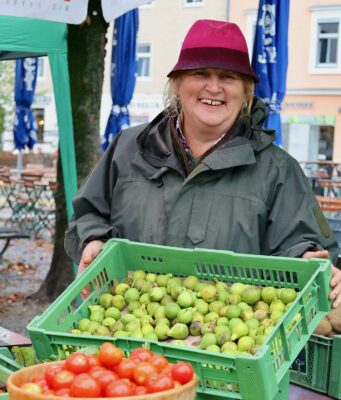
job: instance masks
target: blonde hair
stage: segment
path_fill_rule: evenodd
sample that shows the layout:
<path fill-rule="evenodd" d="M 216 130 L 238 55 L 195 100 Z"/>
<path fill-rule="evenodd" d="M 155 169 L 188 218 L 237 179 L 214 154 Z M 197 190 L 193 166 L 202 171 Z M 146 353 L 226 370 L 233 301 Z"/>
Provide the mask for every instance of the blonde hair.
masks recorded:
<path fill-rule="evenodd" d="M 186 72 L 174 72 L 167 82 L 165 87 L 164 94 L 164 98 L 165 114 L 172 117 L 180 117 L 182 120 L 182 108 L 180 100 L 177 94 L 180 84 L 182 76 L 186 74 Z M 251 110 L 254 94 L 254 89 L 255 85 L 252 77 L 247 75 L 236 73 L 240 78 L 243 82 L 244 89 L 245 93 L 245 100 L 239 114 L 239 119 L 246 119 L 250 118 Z"/>

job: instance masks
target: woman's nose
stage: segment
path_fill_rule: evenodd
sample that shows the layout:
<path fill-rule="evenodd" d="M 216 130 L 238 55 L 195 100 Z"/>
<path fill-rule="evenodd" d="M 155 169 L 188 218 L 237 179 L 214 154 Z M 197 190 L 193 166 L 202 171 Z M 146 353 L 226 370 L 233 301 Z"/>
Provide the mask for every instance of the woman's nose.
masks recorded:
<path fill-rule="evenodd" d="M 206 87 L 209 91 L 215 92 L 219 92 L 221 89 L 220 81 L 219 77 L 212 75 L 208 77 Z"/>

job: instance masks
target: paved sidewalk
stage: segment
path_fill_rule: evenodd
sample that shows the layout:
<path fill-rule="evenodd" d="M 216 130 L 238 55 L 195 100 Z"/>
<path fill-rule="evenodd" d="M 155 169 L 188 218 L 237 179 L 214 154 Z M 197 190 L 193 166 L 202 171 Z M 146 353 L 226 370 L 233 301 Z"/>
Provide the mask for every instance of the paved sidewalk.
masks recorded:
<path fill-rule="evenodd" d="M 41 314 L 48 305 L 48 303 L 40 301 L 26 300 L 27 296 L 34 294 L 39 289 L 45 278 L 49 269 L 52 256 L 53 246 L 51 242 L 40 240 L 19 240 L 12 240 L 4 256 L 0 261 L 0 326 L 22 335 L 27 335 L 25 328 L 34 316 Z"/>

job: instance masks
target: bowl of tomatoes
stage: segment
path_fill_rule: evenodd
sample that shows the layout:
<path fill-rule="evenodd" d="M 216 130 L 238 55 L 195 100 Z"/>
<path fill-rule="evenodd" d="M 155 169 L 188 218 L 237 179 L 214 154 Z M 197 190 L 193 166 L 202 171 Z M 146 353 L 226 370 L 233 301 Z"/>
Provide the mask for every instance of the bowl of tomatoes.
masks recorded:
<path fill-rule="evenodd" d="M 11 400 L 53 400 L 69 398 L 84 399 L 94 398 L 102 400 L 110 398 L 141 400 L 194 400 L 196 395 L 197 378 L 190 363 L 182 362 L 174 364 L 169 363 L 166 357 L 154 353 L 150 350 L 145 348 L 134 349 L 127 358 L 120 349 L 110 342 L 104 342 L 96 355 L 89 355 L 79 352 L 72 353 L 66 360 L 39 364 L 19 370 L 10 375 L 7 382 L 7 388 Z"/>

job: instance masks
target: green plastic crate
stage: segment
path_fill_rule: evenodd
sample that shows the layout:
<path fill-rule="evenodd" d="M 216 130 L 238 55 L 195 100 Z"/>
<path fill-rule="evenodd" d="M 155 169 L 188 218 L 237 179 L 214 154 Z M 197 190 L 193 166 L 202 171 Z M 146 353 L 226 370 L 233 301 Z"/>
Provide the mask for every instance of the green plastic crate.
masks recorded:
<path fill-rule="evenodd" d="M 57 352 L 58 345 L 71 345 L 80 346 L 99 345 L 105 341 L 111 341 L 128 353 L 133 349 L 141 346 L 146 340 L 137 339 L 104 337 L 72 334 L 67 332 L 76 327 L 80 319 L 88 316 L 88 304 L 98 303 L 98 297 L 112 286 L 113 279 L 123 280 L 129 271 L 140 269 L 156 273 L 172 273 L 179 276 L 195 275 L 201 279 L 208 280 L 218 279 L 228 282 L 237 282 L 265 286 L 288 287 L 301 291 L 291 308 L 286 312 L 256 356 L 230 356 L 187 347 L 177 347 L 165 342 L 150 342 L 151 351 L 164 355 L 172 362 L 183 360 L 191 362 L 199 379 L 199 398 L 212 399 L 224 398 L 250 400 L 270 400 L 275 399 L 288 377 L 288 370 L 322 318 L 330 308 L 328 297 L 331 274 L 330 261 L 319 259 L 302 259 L 239 254 L 226 251 L 214 251 L 206 249 L 185 249 L 131 242 L 127 240 L 113 239 L 108 241 L 99 255 L 83 274 L 74 281 L 48 308 L 42 315 L 33 319 L 27 328 L 33 345 L 39 359 L 44 359 Z M 81 290 L 89 284 L 91 293 L 83 302 L 79 301 Z M 299 312 L 301 317 L 294 321 Z"/>
<path fill-rule="evenodd" d="M 4 347 L 0 349 L 0 383 L 1 385 L 5 385 L 10 374 L 22 368 L 19 364 L 14 361 L 12 354 L 8 348 Z M 3 400 L 8 400 L 9 398 L 8 393 L 3 393 L 5 394 L 0 394 L 0 399 Z"/>
<path fill-rule="evenodd" d="M 329 384 L 329 376 L 331 361 L 333 339 L 317 335 L 312 335 L 292 365 L 290 371 L 290 381 L 298 385 L 306 387 L 312 390 L 327 393 Z"/>
<path fill-rule="evenodd" d="M 332 353 L 330 367 L 329 384 L 328 391 L 328 395 L 341 400 L 341 365 L 340 361 L 341 357 L 341 335 L 333 337 Z"/>
<path fill-rule="evenodd" d="M 298 385 L 306 387 L 312 390 L 327 393 L 334 398 L 341 399 L 341 336 L 339 335 L 330 338 L 318 335 L 312 335 L 311 337 L 292 365 L 290 372 L 290 381 Z"/>

